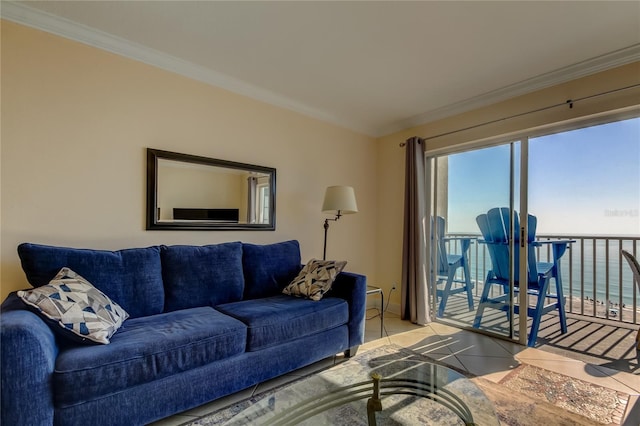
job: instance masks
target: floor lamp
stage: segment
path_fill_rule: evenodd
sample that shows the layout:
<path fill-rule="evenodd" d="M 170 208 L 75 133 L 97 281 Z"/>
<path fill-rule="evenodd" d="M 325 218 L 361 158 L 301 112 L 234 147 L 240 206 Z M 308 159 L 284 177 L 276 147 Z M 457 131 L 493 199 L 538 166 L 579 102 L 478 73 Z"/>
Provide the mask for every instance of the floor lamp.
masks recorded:
<path fill-rule="evenodd" d="M 326 218 L 324 222 L 324 239 L 323 260 L 326 260 L 327 234 L 329 227 L 329 221 L 337 221 L 343 214 L 352 214 L 358 212 L 354 189 L 349 186 L 331 186 L 326 188 L 324 200 L 322 208 L 322 213 L 334 215 L 336 216 L 333 218 Z"/>

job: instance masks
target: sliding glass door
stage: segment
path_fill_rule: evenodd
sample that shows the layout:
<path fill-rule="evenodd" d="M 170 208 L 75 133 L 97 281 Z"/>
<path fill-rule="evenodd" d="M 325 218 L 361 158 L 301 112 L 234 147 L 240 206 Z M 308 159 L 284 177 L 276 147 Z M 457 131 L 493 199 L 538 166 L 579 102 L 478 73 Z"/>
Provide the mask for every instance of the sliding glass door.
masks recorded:
<path fill-rule="evenodd" d="M 529 150 L 529 211 L 538 218 L 537 239 L 544 240 L 566 239 L 571 241 L 569 250 L 560 258 L 562 291 L 566 299 L 566 312 L 603 318 L 615 321 L 637 323 L 640 310 L 631 271 L 621 254 L 621 249 L 640 256 L 640 118 L 632 117 L 543 135 L 531 138 Z M 538 254 L 539 261 L 553 261 L 553 253 L 548 245 L 540 247 Z"/>
<path fill-rule="evenodd" d="M 437 319 L 464 328 L 470 328 L 533 345 L 540 330 L 549 338 L 566 331 L 566 312 L 635 323 L 639 311 L 633 281 L 620 254 L 621 250 L 640 254 L 640 179 L 640 117 L 621 115 L 608 118 L 598 117 L 590 121 L 563 125 L 543 133 L 532 132 L 515 140 L 460 152 L 427 153 L 430 210 L 429 233 L 431 303 Z"/>
<path fill-rule="evenodd" d="M 429 166 L 431 213 L 430 227 L 431 241 L 430 247 L 432 295 L 433 307 L 438 319 L 464 328 L 472 328 L 509 338 L 516 338 L 518 334 L 518 316 L 513 313 L 514 275 L 519 270 L 513 262 L 519 262 L 513 249 L 514 240 L 511 236 L 520 231 L 512 229 L 514 223 L 510 219 L 520 208 L 521 160 L 522 141 L 516 141 L 494 146 L 457 153 L 427 157 Z M 487 246 L 482 227 L 490 211 L 492 216 L 498 215 L 504 219 L 504 247 Z M 481 296 L 486 287 L 491 298 L 502 297 L 504 304 L 500 309 L 478 309 Z M 489 274 L 496 284 L 491 286 L 486 282 Z M 496 276 L 499 267 L 501 272 Z"/>

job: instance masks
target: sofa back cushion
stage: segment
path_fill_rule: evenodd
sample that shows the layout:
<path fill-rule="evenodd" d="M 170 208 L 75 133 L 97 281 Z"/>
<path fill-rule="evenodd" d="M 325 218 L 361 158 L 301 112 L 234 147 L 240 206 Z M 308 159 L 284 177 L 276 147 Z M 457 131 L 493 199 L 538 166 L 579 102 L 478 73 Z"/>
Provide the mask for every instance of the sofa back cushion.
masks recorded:
<path fill-rule="evenodd" d="M 162 272 L 165 289 L 165 312 L 205 306 L 215 306 L 222 303 L 228 303 L 241 300 L 244 288 L 244 278 L 242 268 L 242 242 L 233 242 L 221 244 L 202 246 L 161 246 Z"/>
<path fill-rule="evenodd" d="M 132 318 L 162 313 L 164 305 L 164 292 L 162 279 L 159 247 L 136 248 L 113 251 L 59 247 L 27 243 L 18 245 L 18 253 L 28 282 L 35 287 L 46 285 L 64 267 L 68 267 L 83 277 L 114 301 L 124 308 Z"/>
<path fill-rule="evenodd" d="M 293 280 L 301 269 L 301 260 L 300 249 L 298 241 L 293 240 L 273 244 L 265 245 L 243 244 L 243 254 L 242 259 L 245 280 L 244 299 L 253 299 L 272 296 L 279 294 L 285 286 Z"/>

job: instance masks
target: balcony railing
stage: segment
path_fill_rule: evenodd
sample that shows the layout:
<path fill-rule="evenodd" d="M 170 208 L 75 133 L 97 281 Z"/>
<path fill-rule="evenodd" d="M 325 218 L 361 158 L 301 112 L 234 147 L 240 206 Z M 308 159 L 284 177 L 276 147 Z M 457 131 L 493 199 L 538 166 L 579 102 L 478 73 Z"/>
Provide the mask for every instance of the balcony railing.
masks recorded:
<path fill-rule="evenodd" d="M 567 312 L 581 315 L 634 324 L 640 323 L 640 311 L 638 295 L 631 270 L 620 252 L 623 248 L 638 257 L 640 253 L 640 236 L 594 236 L 559 234 L 539 234 L 537 240 L 569 239 L 574 241 L 561 259 L 560 264 Z M 475 288 L 476 296 L 479 297 L 486 274 L 491 267 L 490 257 L 484 244 L 472 244 L 469 253 L 471 277 L 476 284 Z M 537 259 L 541 261 L 552 262 L 552 255 L 549 244 L 537 248 Z M 480 239 L 480 234 L 451 233 L 447 235 L 459 237 L 465 236 Z M 455 239 L 450 242 L 449 252 L 460 252 Z"/>

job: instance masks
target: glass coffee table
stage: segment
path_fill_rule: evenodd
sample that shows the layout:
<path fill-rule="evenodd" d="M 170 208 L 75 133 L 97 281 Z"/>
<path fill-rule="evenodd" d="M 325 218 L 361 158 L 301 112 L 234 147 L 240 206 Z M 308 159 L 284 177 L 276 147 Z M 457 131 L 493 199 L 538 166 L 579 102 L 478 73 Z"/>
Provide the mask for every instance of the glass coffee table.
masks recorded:
<path fill-rule="evenodd" d="M 499 422 L 492 403 L 476 385 L 463 375 L 447 367 L 422 360 L 413 359 L 409 354 L 374 352 L 364 357 L 358 356 L 356 361 L 351 359 L 326 370 L 286 386 L 252 404 L 225 423 L 230 426 L 248 425 L 441 425 L 469 425 L 498 426 Z"/>

